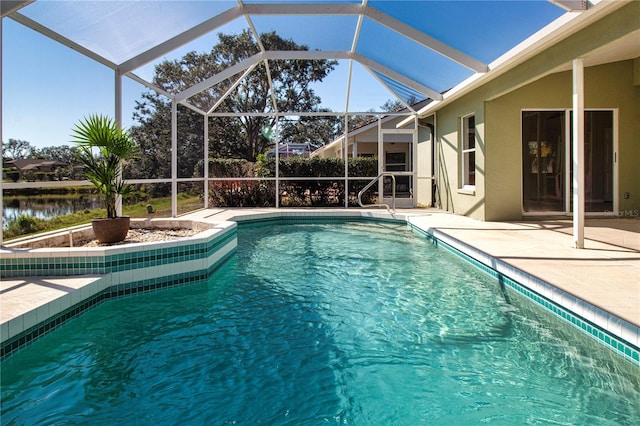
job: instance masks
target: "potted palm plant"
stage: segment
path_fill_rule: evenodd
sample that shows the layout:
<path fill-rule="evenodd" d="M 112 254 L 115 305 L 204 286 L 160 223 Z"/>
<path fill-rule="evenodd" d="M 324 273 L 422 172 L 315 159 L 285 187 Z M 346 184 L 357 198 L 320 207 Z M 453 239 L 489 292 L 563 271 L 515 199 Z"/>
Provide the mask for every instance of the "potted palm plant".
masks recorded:
<path fill-rule="evenodd" d="M 129 228 L 129 217 L 117 217 L 116 202 L 118 196 L 125 196 L 133 188 L 122 179 L 122 167 L 125 161 L 133 158 L 135 150 L 135 144 L 128 131 L 121 128 L 112 118 L 100 115 L 92 115 L 80 121 L 73 130 L 73 141 L 80 148 L 76 155 L 79 161 L 83 164 L 86 178 L 93 184 L 103 199 L 107 213 L 107 218 L 97 219 L 92 220 L 93 232 L 100 243 L 113 243 L 122 241 L 126 238 Z"/>

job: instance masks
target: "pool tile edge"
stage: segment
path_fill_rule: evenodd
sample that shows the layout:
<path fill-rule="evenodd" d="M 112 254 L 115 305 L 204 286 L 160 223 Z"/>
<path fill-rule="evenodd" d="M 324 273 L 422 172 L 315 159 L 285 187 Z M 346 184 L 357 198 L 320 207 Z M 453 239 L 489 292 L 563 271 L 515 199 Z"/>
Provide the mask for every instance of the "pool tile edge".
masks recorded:
<path fill-rule="evenodd" d="M 438 245 L 459 256 L 495 278 L 504 279 L 510 288 L 528 299 L 598 343 L 640 368 L 640 327 L 630 323 L 606 311 L 560 289 L 541 279 L 490 255 L 435 228 L 426 228 L 409 220 L 409 226 L 426 236 L 435 240 Z"/>

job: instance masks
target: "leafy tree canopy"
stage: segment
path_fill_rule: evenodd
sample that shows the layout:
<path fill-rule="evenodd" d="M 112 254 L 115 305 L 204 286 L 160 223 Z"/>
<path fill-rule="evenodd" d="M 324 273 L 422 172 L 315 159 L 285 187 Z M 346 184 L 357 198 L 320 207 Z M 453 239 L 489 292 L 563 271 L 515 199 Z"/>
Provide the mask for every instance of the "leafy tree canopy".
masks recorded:
<path fill-rule="evenodd" d="M 249 113 L 241 117 L 213 117 L 209 119 L 209 149 L 211 157 L 228 158 L 242 158 L 252 161 L 271 147 L 273 141 L 265 130 L 276 127 L 275 118 L 252 116 L 251 113 L 274 112 L 274 99 L 279 112 L 318 111 L 321 100 L 311 88 L 312 83 L 322 81 L 335 67 L 338 62 L 323 60 L 294 60 L 290 61 L 270 61 L 268 73 L 264 64 L 260 64 L 236 86 L 230 95 L 221 101 L 222 96 L 235 84 L 239 74 L 192 97 L 187 101 L 203 111 L 208 111 L 219 102 L 215 112 Z M 161 62 L 155 69 L 154 84 L 171 93 L 177 93 L 209 78 L 259 52 L 259 47 L 248 30 L 238 35 L 218 34 L 218 42 L 209 53 L 190 52 L 179 60 Z M 136 177 L 170 177 L 171 113 L 170 101 L 154 92 L 146 92 L 137 104 L 134 116 L 141 124 L 130 130 L 142 150 L 141 160 L 131 174 Z M 203 156 L 202 142 L 204 121 L 202 116 L 185 107 L 178 106 L 179 177 L 192 177 L 195 165 Z M 304 141 L 328 143 L 335 138 L 340 120 L 320 120 L 317 125 L 311 125 L 308 118 L 298 122 L 284 121 L 279 136 L 282 142 Z M 267 50 L 308 50 L 307 46 L 299 45 L 272 32 L 261 35 L 261 42 Z M 269 75 L 272 81 L 273 93 L 269 84 Z"/>
<path fill-rule="evenodd" d="M 32 158 L 36 150 L 28 141 L 13 139 L 9 139 L 8 142 L 2 144 L 2 153 L 3 157 L 10 160 L 26 158 Z"/>
<path fill-rule="evenodd" d="M 349 127 L 350 131 L 358 128 L 368 124 L 376 120 L 376 117 L 372 115 L 354 115 L 349 117 Z M 389 99 L 382 105 L 378 111 L 385 112 L 395 112 L 403 110 L 405 107 L 403 103 L 398 100 L 393 100 Z M 412 97 L 407 102 L 410 106 L 418 101 Z M 376 113 L 375 109 L 371 109 L 366 112 Z"/>

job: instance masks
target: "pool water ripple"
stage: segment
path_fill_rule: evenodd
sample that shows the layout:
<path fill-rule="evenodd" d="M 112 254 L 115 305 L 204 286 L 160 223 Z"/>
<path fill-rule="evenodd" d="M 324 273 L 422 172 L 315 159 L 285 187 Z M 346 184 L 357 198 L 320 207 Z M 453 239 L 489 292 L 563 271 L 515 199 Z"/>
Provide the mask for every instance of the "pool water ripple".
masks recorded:
<path fill-rule="evenodd" d="M 360 425 L 471 424 L 487 422 L 501 424 L 637 424 L 640 419 L 640 387 L 637 369 L 511 292 L 505 292 L 497 282 L 400 225 L 365 223 L 322 225 L 250 226 L 239 229 L 238 253 L 206 282 L 110 301 L 82 315 L 7 359 L 2 366 L 2 424 L 351 424 Z"/>

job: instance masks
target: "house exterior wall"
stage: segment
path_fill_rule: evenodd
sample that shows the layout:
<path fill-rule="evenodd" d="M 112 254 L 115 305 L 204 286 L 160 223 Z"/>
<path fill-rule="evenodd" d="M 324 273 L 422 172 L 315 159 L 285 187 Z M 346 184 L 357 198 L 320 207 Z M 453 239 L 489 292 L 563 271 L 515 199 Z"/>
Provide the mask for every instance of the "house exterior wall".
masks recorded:
<path fill-rule="evenodd" d="M 587 54 L 640 28 L 640 2 L 631 2 L 568 38 L 554 45 L 520 65 L 436 111 L 437 137 L 438 184 L 437 199 L 441 208 L 482 220 L 516 220 L 522 218 L 522 176 L 521 117 L 523 109 L 570 109 L 572 105 L 572 71 L 553 72 L 560 67 L 565 67 L 575 58 Z M 618 120 L 618 146 L 619 174 L 618 197 L 620 214 L 640 210 L 640 143 L 640 87 L 637 82 L 638 59 L 617 62 L 585 68 L 585 109 L 616 109 Z M 468 114 L 475 114 L 476 132 L 476 180 L 475 191 L 463 191 L 461 183 L 462 176 L 459 152 L 461 145 L 461 118 Z M 628 199 L 623 198 L 625 193 L 631 194 Z"/>
<path fill-rule="evenodd" d="M 430 127 L 422 126 L 418 129 L 417 152 L 417 177 L 415 185 L 415 190 L 416 202 L 418 207 L 430 207 L 432 204 L 432 181 L 430 178 L 433 174 L 431 157 L 432 155 L 432 132 Z M 432 126 L 432 121 L 428 123 Z"/>
<path fill-rule="evenodd" d="M 473 96 L 467 96 L 462 99 L 445 107 L 437 112 L 437 130 L 436 157 L 439 164 L 437 174 L 437 188 L 436 199 L 439 200 L 438 206 L 454 213 L 472 217 L 481 220 L 485 220 L 485 205 L 484 144 L 484 104 L 481 99 L 477 99 Z M 475 183 L 475 192 L 463 188 L 461 167 L 459 154 L 462 144 L 461 134 L 462 118 L 470 114 L 475 115 L 476 135 L 476 149 L 475 162 L 476 166 Z"/>
<path fill-rule="evenodd" d="M 522 169 L 521 118 L 523 109 L 550 109 L 567 110 L 572 108 L 572 78 L 571 71 L 550 75 L 487 103 L 485 108 L 488 125 L 486 134 L 487 144 L 486 168 L 489 172 L 485 181 L 488 189 L 486 199 L 486 220 L 518 219 L 522 217 Z M 585 68 L 585 109 L 616 110 L 618 115 L 618 191 L 619 209 L 621 213 L 640 209 L 640 144 L 640 86 L 633 86 L 633 61 L 629 60 Z M 631 195 L 629 199 L 624 198 L 625 191 Z"/>

